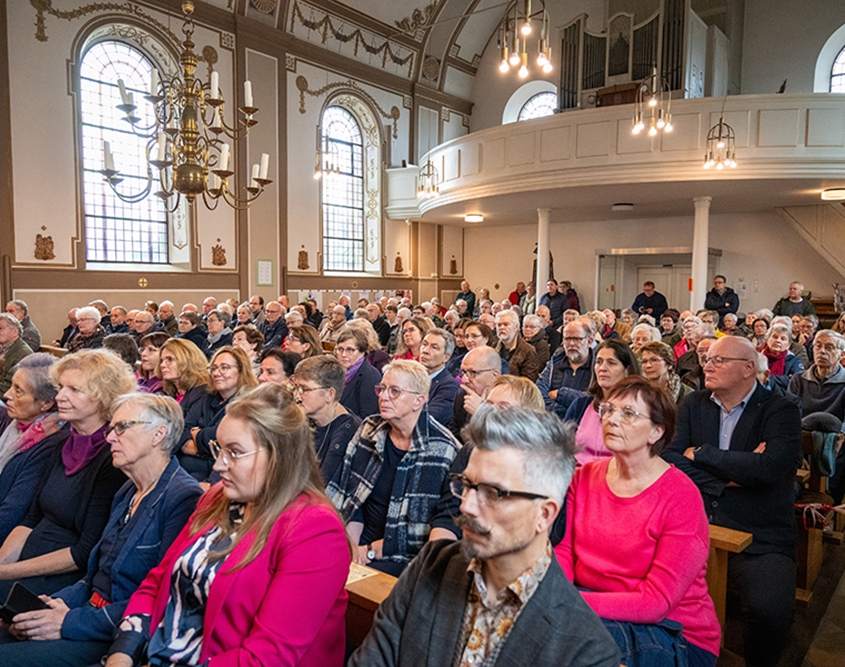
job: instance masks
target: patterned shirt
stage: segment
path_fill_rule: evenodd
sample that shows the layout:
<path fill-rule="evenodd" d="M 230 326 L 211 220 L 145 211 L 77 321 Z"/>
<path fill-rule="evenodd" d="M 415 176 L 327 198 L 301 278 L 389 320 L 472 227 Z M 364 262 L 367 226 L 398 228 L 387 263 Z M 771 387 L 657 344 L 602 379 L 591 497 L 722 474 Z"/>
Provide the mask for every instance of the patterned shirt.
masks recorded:
<path fill-rule="evenodd" d="M 473 583 L 470 590 L 463 621 L 461 638 L 457 647 L 464 647 L 456 667 L 479 667 L 494 664 L 508 634 L 521 612 L 541 583 L 551 563 L 552 551 L 551 543 L 547 542 L 546 549 L 536 562 L 504 589 L 498 592 L 495 603 L 491 604 L 488 599 L 487 589 L 482 574 L 483 562 L 473 558 L 467 569 L 473 573 Z"/>

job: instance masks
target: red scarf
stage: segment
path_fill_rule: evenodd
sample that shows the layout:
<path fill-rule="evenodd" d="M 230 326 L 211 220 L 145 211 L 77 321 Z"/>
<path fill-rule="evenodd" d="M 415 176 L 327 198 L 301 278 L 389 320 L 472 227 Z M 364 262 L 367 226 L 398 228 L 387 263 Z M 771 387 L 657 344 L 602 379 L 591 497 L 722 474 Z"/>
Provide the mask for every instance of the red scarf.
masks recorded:
<path fill-rule="evenodd" d="M 770 350 L 767 345 L 764 345 L 762 351 L 769 361 L 769 370 L 772 375 L 781 376 L 785 374 L 785 359 L 788 353 L 788 349 L 779 353 L 775 353 Z"/>

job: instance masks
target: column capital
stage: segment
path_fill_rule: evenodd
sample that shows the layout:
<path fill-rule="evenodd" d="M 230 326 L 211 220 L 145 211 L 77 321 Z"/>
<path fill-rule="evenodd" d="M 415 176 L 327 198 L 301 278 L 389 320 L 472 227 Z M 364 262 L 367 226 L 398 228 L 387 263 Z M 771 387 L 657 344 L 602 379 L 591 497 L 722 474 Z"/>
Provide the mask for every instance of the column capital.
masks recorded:
<path fill-rule="evenodd" d="M 705 208 L 709 208 L 712 198 L 711 196 L 700 196 L 698 197 L 694 197 L 693 201 L 696 208 L 704 207 Z"/>

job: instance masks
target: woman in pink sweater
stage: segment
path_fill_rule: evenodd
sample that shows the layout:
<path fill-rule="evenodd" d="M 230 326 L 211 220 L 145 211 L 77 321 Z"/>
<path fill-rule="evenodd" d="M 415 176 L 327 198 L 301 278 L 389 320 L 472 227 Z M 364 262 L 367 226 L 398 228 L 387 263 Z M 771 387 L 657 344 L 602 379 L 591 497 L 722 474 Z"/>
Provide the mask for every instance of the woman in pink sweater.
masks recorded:
<path fill-rule="evenodd" d="M 556 547 L 556 554 L 567 577 L 583 590 L 584 601 L 602 618 L 622 651 L 622 662 L 626 667 L 674 665 L 685 654 L 689 667 L 714 667 L 720 650 L 720 627 L 705 579 L 709 547 L 709 531 L 702 500 L 696 485 L 683 473 L 666 463 L 659 455 L 674 433 L 675 405 L 669 395 L 640 376 L 630 376 L 610 389 L 599 409 L 605 444 L 613 456 L 592 462 L 576 470 L 568 495 L 567 526 L 564 540 Z"/>

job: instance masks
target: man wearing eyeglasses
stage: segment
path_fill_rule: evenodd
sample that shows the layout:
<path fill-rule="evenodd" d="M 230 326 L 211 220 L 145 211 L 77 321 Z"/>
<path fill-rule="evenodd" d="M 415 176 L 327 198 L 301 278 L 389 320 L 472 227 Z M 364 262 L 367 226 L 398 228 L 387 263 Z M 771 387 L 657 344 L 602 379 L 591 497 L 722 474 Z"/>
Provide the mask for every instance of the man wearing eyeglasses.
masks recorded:
<path fill-rule="evenodd" d="M 267 303 L 264 313 L 265 320 L 258 328 L 263 333 L 265 338 L 264 349 L 276 347 L 281 347 L 288 334 L 288 328 L 285 319 L 286 310 L 279 302 L 274 301 Z"/>
<path fill-rule="evenodd" d="M 786 399 L 763 388 L 756 380 L 755 350 L 751 342 L 741 337 L 733 336 L 719 339 L 710 346 L 704 368 L 705 390 L 690 394 L 680 406 L 675 437 L 662 456 L 690 476 L 702 492 L 708 517 L 713 524 L 751 533 L 754 541 L 743 552 L 729 556 L 728 575 L 739 590 L 745 618 L 745 659 L 748 666 L 775 666 L 790 635 L 795 593 L 795 551 L 796 531 L 793 490 L 796 467 L 801 457 L 801 427 L 798 407 Z"/>
<path fill-rule="evenodd" d="M 449 428 L 458 440 L 462 441 L 461 431 L 482 403 L 488 389 L 501 374 L 501 358 L 496 350 L 485 345 L 471 350 L 463 357 L 461 362 L 462 384 L 455 396 L 452 418 Z"/>
<path fill-rule="evenodd" d="M 347 447 L 338 480 L 327 483 L 326 491 L 347 524 L 347 531 L 353 544 L 355 561 L 397 576 L 426 543 L 431 529 L 430 520 L 440 498 L 442 485 L 460 445 L 445 427 L 431 417 L 426 408 L 431 381 L 425 367 L 414 361 L 395 361 L 385 367 L 383 379 L 377 386 L 379 413 L 365 419 Z"/>
<path fill-rule="evenodd" d="M 431 382 L 428 404 L 429 414 L 443 425 L 449 427 L 453 414 L 455 397 L 460 388 L 457 381 L 446 368 L 446 364 L 450 359 L 455 348 L 455 338 L 452 334 L 441 328 L 434 328 L 427 333 L 421 344 L 419 361 L 428 371 Z"/>
<path fill-rule="evenodd" d="M 591 345 L 593 338 L 592 331 L 585 322 L 575 321 L 567 324 L 564 328 L 563 345 L 555 351 L 537 381 L 537 385 L 543 396 L 547 410 L 563 418 L 570 404 L 577 398 L 585 394 L 592 378 L 594 353 Z"/>
<path fill-rule="evenodd" d="M 517 408 L 499 410 L 485 407 L 473 418 L 467 430 L 473 448 L 465 471 L 450 477 L 450 490 L 461 502 L 457 523 L 463 528 L 463 538 L 457 542 L 444 540 L 431 541 L 412 562 L 381 606 L 371 632 L 350 659 L 349 667 L 415 667 L 419 665 L 529 665 L 533 667 L 580 666 L 619 667 L 619 651 L 608 633 L 563 573 L 549 543 L 548 531 L 559 512 L 574 470 L 574 437 L 554 415 Z"/>

